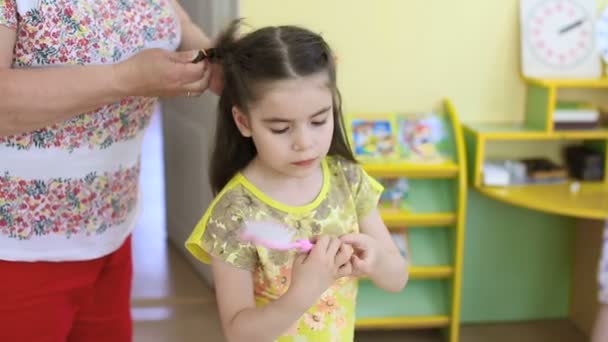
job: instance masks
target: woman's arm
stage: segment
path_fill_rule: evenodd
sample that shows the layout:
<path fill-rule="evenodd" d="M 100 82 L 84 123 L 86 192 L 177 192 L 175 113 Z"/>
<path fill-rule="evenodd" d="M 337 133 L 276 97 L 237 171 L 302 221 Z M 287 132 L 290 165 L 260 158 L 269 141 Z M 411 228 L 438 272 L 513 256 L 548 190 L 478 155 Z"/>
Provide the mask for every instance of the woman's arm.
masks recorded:
<path fill-rule="evenodd" d="M 213 47 L 213 43 L 201 29 L 199 26 L 192 22 L 190 17 L 179 3 L 178 0 L 173 0 L 175 11 L 179 18 L 182 29 L 182 40 L 179 49 L 185 51 L 205 49 Z M 221 95 L 223 87 L 223 72 L 220 64 L 214 63 L 210 64 L 206 63 L 210 69 L 209 84 L 209 89 L 218 96 Z"/>
<path fill-rule="evenodd" d="M 48 126 L 119 100 L 127 96 L 164 96 L 185 95 L 190 92 L 195 95 L 199 94 L 207 88 L 209 75 L 205 63 L 194 64 L 190 63 L 195 54 L 191 52 L 175 53 L 158 49 L 146 50 L 121 63 L 104 66 L 69 66 L 25 69 L 12 69 L 11 65 L 13 48 L 16 40 L 15 31 L 0 24 L 0 136 L 22 133 Z"/>
<path fill-rule="evenodd" d="M 173 5 L 176 13 L 179 19 L 182 32 L 182 40 L 179 49 L 183 51 L 206 49 L 212 46 L 211 40 L 208 37 L 200 28 L 200 27 L 193 23 L 190 17 L 177 0 L 173 0 Z"/>
<path fill-rule="evenodd" d="M 288 290 L 285 295 L 261 308 L 256 308 L 254 297 L 254 292 L 251 272 L 239 269 L 217 259 L 213 259 L 212 264 L 216 293 L 220 316 L 227 341 L 232 342 L 239 342 L 243 341 L 252 342 L 266 342 L 275 340 L 289 329 L 306 311 L 313 304 L 306 302 L 292 290 Z"/>

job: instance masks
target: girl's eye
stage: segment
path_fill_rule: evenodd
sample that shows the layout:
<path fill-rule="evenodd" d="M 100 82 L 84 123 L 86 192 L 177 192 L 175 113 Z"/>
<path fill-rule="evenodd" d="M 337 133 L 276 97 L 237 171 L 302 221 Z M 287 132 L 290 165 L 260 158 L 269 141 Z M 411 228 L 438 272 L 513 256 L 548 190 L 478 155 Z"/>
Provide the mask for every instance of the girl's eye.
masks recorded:
<path fill-rule="evenodd" d="M 327 121 L 327 119 L 325 119 L 321 121 L 314 121 L 311 123 L 315 126 L 320 126 L 324 125 Z"/>
<path fill-rule="evenodd" d="M 288 131 L 289 127 L 285 127 L 287 128 L 279 129 L 275 129 L 271 128 L 271 131 L 275 134 L 280 134 L 284 133 Z"/>

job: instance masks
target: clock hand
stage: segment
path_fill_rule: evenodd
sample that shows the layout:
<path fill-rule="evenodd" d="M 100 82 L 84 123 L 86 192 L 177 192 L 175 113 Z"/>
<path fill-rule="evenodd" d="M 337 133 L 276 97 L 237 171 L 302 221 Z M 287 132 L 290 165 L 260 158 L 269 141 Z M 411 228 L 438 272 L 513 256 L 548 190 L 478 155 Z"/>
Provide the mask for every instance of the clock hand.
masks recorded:
<path fill-rule="evenodd" d="M 586 20 L 586 18 L 582 19 L 580 19 L 577 21 L 567 26 L 566 26 L 559 30 L 559 34 L 563 34 L 568 32 L 577 27 L 583 24 Z"/>

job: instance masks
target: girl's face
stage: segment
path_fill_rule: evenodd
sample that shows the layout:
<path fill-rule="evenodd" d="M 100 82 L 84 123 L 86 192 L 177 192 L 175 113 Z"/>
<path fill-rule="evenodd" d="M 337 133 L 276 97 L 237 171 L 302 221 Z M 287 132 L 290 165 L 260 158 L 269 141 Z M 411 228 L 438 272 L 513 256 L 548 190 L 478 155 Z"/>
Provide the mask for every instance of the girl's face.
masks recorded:
<path fill-rule="evenodd" d="M 328 85 L 328 78 L 324 72 L 310 76 L 273 82 L 260 100 L 250 106 L 250 112 L 248 116 L 243 113 L 237 108 L 233 108 L 233 116 L 242 135 L 252 138 L 258 153 L 256 158 L 266 166 L 274 171 L 288 176 L 303 177 L 309 175 L 319 167 L 321 161 L 328 153 L 332 139 L 334 123 L 333 118 L 332 93 Z"/>

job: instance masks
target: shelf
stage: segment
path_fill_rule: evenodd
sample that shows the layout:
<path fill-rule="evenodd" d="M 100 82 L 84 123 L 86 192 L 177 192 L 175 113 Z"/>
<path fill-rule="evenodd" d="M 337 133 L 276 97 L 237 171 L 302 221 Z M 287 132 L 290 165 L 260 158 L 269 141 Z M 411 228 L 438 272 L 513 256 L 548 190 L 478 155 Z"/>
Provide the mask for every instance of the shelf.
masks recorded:
<path fill-rule="evenodd" d="M 361 319 L 356 321 L 356 329 L 360 330 L 371 329 L 387 329 L 410 328 L 432 328 L 447 327 L 450 323 L 449 316 L 429 316 L 427 317 L 414 317 L 392 318 L 379 318 Z"/>
<path fill-rule="evenodd" d="M 450 322 L 449 318 L 450 298 L 449 293 L 450 287 L 447 280 L 417 280 L 411 279 L 403 291 L 396 293 L 388 293 L 376 287 L 368 280 L 360 280 L 357 302 L 356 324 L 357 328 L 403 328 L 408 327 L 417 328 L 447 326 Z"/>
<path fill-rule="evenodd" d="M 556 80 L 546 79 L 526 78 L 525 81 L 529 83 L 546 87 L 567 88 L 608 88 L 608 78 L 604 77 L 605 78 L 591 79 L 554 79 Z"/>
<path fill-rule="evenodd" d="M 579 192 L 575 193 L 570 193 L 570 183 L 533 185 L 504 187 L 487 187 L 483 186 L 478 188 L 481 193 L 498 200 L 514 205 L 550 213 L 581 218 L 596 219 L 604 219 L 608 218 L 608 185 L 603 183 L 592 183 L 582 182 Z"/>
<path fill-rule="evenodd" d="M 585 130 L 559 130 L 547 132 L 527 126 L 523 123 L 472 123 L 464 125 L 464 129 L 485 139 L 502 140 L 561 140 L 604 139 L 608 139 L 608 128 L 601 128 Z"/>
<path fill-rule="evenodd" d="M 384 164 L 376 163 L 372 163 L 364 164 L 364 169 L 371 175 L 375 177 L 416 177 L 435 178 L 452 177 L 458 174 L 458 165 L 451 162 L 444 162 L 446 163 L 434 164 L 406 163 L 388 163 Z"/>
<path fill-rule="evenodd" d="M 384 222 L 388 228 L 399 230 L 397 229 L 415 226 L 417 227 L 424 226 L 432 227 L 453 225 L 456 221 L 456 215 L 450 212 L 442 213 L 425 213 L 417 214 L 388 210 L 381 210 L 381 215 Z"/>
<path fill-rule="evenodd" d="M 420 266 L 411 266 L 409 272 L 410 270 L 410 279 L 436 279 L 449 278 L 453 276 L 454 272 L 453 267 L 449 266 L 432 266 L 428 267 Z"/>

